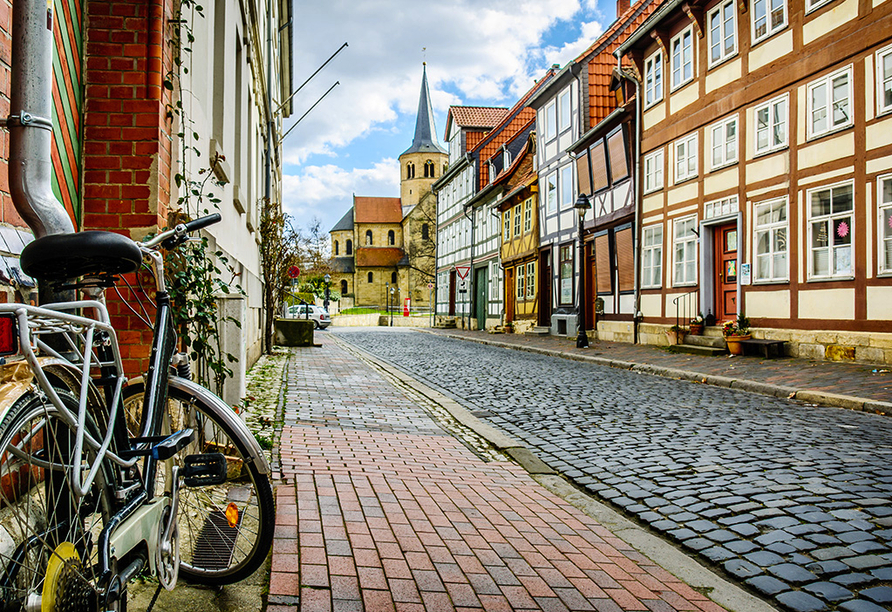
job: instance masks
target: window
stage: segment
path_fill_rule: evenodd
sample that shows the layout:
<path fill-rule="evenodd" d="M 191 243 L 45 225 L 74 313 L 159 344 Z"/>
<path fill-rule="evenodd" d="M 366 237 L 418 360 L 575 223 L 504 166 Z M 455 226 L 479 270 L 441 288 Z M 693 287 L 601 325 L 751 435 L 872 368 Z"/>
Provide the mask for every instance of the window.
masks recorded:
<path fill-rule="evenodd" d="M 558 101 L 559 105 L 559 125 L 560 133 L 570 128 L 571 122 L 571 114 L 570 91 L 569 89 L 559 95 Z"/>
<path fill-rule="evenodd" d="M 337 256 L 339 255 L 339 245 L 338 241 L 335 241 L 334 244 L 334 255 Z"/>
<path fill-rule="evenodd" d="M 515 282 L 516 286 L 516 296 L 519 301 L 525 300 L 526 289 L 525 288 L 525 282 L 526 278 L 524 272 L 524 267 L 525 266 L 521 265 L 516 267 L 516 278 Z"/>
<path fill-rule="evenodd" d="M 752 6 L 753 34 L 753 42 L 756 43 L 774 34 L 782 29 L 786 26 L 786 0 L 753 0 Z"/>
<path fill-rule="evenodd" d="M 513 236 L 517 237 L 521 235 L 522 219 L 522 208 L 521 204 L 517 204 L 514 208 L 513 214 L 514 216 Z"/>
<path fill-rule="evenodd" d="M 693 77 L 693 28 L 689 27 L 670 41 L 672 88 L 677 88 L 691 80 Z"/>
<path fill-rule="evenodd" d="M 787 146 L 788 138 L 787 124 L 788 114 L 788 96 L 784 95 L 754 109 L 756 123 L 755 154 L 761 154 L 776 150 Z"/>
<path fill-rule="evenodd" d="M 736 54 L 737 49 L 736 40 L 736 14 L 733 0 L 726 0 L 709 12 L 708 17 L 709 43 L 709 53 L 710 65 L 714 65 L 723 61 Z"/>
<path fill-rule="evenodd" d="M 555 211 L 557 206 L 557 173 L 553 171 L 546 179 L 546 198 L 547 212 L 551 213 Z"/>
<path fill-rule="evenodd" d="M 613 184 L 629 176 L 629 171 L 626 150 L 626 146 L 623 129 L 621 128 L 607 136 L 607 144 L 609 157 L 611 182 Z"/>
<path fill-rule="evenodd" d="M 347 239 L 346 244 L 346 255 L 352 255 L 352 249 L 353 245 L 352 244 L 352 240 Z"/>
<path fill-rule="evenodd" d="M 755 281 L 784 281 L 788 279 L 788 248 L 787 235 L 788 229 L 787 202 L 786 197 L 755 204 L 755 223 L 754 232 L 755 254 L 755 268 L 753 276 Z"/>
<path fill-rule="evenodd" d="M 414 178 L 415 174 L 415 168 L 414 163 L 410 162 L 408 162 L 406 168 L 406 179 L 410 179 Z"/>
<path fill-rule="evenodd" d="M 853 275 L 852 246 L 853 222 L 853 181 L 833 186 L 807 191 L 807 202 L 809 222 L 808 228 L 809 252 L 809 276 L 816 279 L 841 277 L 848 278 Z"/>
<path fill-rule="evenodd" d="M 511 214 L 511 208 L 503 212 L 503 242 L 510 242 Z"/>
<path fill-rule="evenodd" d="M 892 111 L 892 46 L 878 52 L 876 61 L 877 67 L 878 114 Z"/>
<path fill-rule="evenodd" d="M 643 229 L 642 264 L 642 287 L 661 287 L 662 283 L 662 261 L 663 225 L 654 225 Z"/>
<path fill-rule="evenodd" d="M 645 107 L 650 106 L 663 99 L 662 69 L 663 67 L 662 53 L 658 52 L 648 58 L 645 63 Z"/>
<path fill-rule="evenodd" d="M 395 243 L 395 233 L 393 230 L 389 230 L 388 233 L 388 245 L 393 246 Z"/>
<path fill-rule="evenodd" d="M 367 282 L 369 283 L 373 283 L 373 274 L 372 272 L 368 272 L 367 277 Z"/>
<path fill-rule="evenodd" d="M 682 219 L 675 220 L 673 239 L 674 286 L 693 285 L 697 284 L 696 267 L 696 252 L 697 236 L 694 232 L 696 223 L 696 215 Z"/>
<path fill-rule="evenodd" d="M 503 167 L 506 169 L 510 167 L 512 161 L 512 157 L 511 152 L 507 149 L 503 149 Z"/>
<path fill-rule="evenodd" d="M 524 203 L 524 232 L 525 234 L 530 232 L 532 228 L 532 198 L 527 198 Z"/>
<path fill-rule="evenodd" d="M 663 188 L 663 149 L 659 149 L 644 156 L 644 190 L 646 194 Z"/>
<path fill-rule="evenodd" d="M 853 119 L 850 106 L 851 86 L 851 66 L 843 70 L 808 84 L 807 110 L 809 137 L 816 137 L 847 126 L 851 125 Z"/>
<path fill-rule="evenodd" d="M 737 147 L 738 122 L 735 116 L 712 126 L 711 131 L 711 147 L 712 151 L 711 160 L 713 169 L 737 162 L 738 158 Z"/>
<path fill-rule="evenodd" d="M 433 178 L 434 176 L 435 169 L 433 161 L 427 160 L 424 165 L 424 178 Z"/>
<path fill-rule="evenodd" d="M 571 208 L 574 202 L 573 175 L 573 168 L 572 164 L 568 164 L 560 169 L 561 208 L 566 209 Z"/>
<path fill-rule="evenodd" d="M 674 144 L 675 156 L 675 182 L 676 184 L 696 176 L 697 174 L 697 155 L 698 151 L 697 132 L 678 141 Z"/>
<path fill-rule="evenodd" d="M 495 180 L 497 172 L 495 164 L 492 160 L 488 164 L 489 183 L 491 183 Z"/>
<path fill-rule="evenodd" d="M 573 304 L 573 245 L 562 245 L 559 251 L 559 259 L 560 289 L 559 298 L 561 304 Z"/>
<path fill-rule="evenodd" d="M 373 243 L 373 239 L 372 232 L 371 230 L 367 230 L 365 235 L 366 239 L 366 245 L 370 247 Z"/>
<path fill-rule="evenodd" d="M 593 191 L 596 193 L 601 190 L 609 187 L 609 179 L 604 142 L 603 140 L 599 140 L 589 147 L 589 151 L 591 166 Z"/>
<path fill-rule="evenodd" d="M 719 200 L 706 203 L 704 209 L 704 218 L 709 219 L 718 218 L 738 213 L 738 199 L 736 195 Z"/>
<path fill-rule="evenodd" d="M 392 272 L 391 277 L 391 284 L 394 285 L 397 283 L 397 272 Z"/>
<path fill-rule="evenodd" d="M 809 12 L 831 1 L 832 0 L 806 0 L 806 12 Z"/>
<path fill-rule="evenodd" d="M 535 278 L 536 262 L 528 262 L 526 265 L 526 297 L 528 300 L 535 298 Z"/>
<path fill-rule="evenodd" d="M 556 102 L 552 100 L 546 107 L 544 117 L 545 119 L 543 129 L 543 141 L 547 142 L 554 138 L 557 134 Z"/>
<path fill-rule="evenodd" d="M 341 280 L 340 283 L 340 292 L 342 296 L 348 293 L 348 284 L 347 280 Z"/>
<path fill-rule="evenodd" d="M 880 234 L 879 246 L 880 250 L 879 259 L 879 268 L 882 273 L 892 273 L 892 175 L 878 178 L 878 195 Z"/>
<path fill-rule="evenodd" d="M 489 281 L 490 283 L 490 299 L 495 301 L 500 299 L 500 266 L 498 261 L 493 261 L 490 265 Z"/>
<path fill-rule="evenodd" d="M 429 240 L 430 238 L 429 228 L 429 224 L 425 223 L 423 223 L 421 227 L 421 234 L 422 240 Z"/>

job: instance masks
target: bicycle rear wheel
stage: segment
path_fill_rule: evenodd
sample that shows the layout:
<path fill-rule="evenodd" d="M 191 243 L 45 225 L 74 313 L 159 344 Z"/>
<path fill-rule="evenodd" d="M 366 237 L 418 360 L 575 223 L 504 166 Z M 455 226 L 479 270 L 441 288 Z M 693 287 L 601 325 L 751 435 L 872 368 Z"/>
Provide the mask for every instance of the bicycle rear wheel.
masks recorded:
<path fill-rule="evenodd" d="M 47 399 L 30 394 L 19 399 L 10 409 L 0 425 L 0 598 L 2 610 L 65 609 L 90 610 L 108 609 L 99 592 L 100 571 L 96 544 L 101 531 L 113 513 L 110 468 L 104 465 L 85 496 L 74 495 L 72 487 L 73 470 L 83 470 L 94 461 L 93 453 L 85 452 L 83 465 L 72 466 L 71 450 L 74 446 L 74 432 L 62 421 L 57 410 Z M 78 405 L 77 400 L 60 392 L 63 405 L 76 414 Z M 87 429 L 96 437 L 96 427 L 88 417 Z M 119 601 L 111 605 L 113 610 L 125 605 Z"/>
<path fill-rule="evenodd" d="M 180 545 L 180 577 L 190 582 L 202 584 L 229 584 L 242 580 L 254 572 L 264 561 L 272 544 L 275 516 L 273 497 L 268 477 L 260 472 L 252 461 L 247 431 L 238 431 L 217 414 L 221 407 L 186 389 L 168 386 L 168 407 L 164 420 L 162 433 L 174 432 L 190 426 L 196 433 L 195 441 L 159 468 L 156 484 L 157 490 L 167 490 L 171 468 L 176 464 L 182 469 L 186 455 L 222 452 L 227 461 L 227 478 L 223 484 L 180 488 L 178 522 Z M 140 420 L 145 385 L 140 382 L 127 387 L 124 392 L 124 403 L 129 426 L 133 432 Z"/>

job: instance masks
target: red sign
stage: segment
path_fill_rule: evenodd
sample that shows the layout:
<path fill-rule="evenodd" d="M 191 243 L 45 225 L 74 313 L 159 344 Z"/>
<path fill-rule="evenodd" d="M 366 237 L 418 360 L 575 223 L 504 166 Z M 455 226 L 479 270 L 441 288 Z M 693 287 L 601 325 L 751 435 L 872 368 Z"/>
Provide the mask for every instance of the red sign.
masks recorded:
<path fill-rule="evenodd" d="M 299 267 L 295 266 L 291 266 L 288 271 L 288 273 L 289 277 L 293 279 L 298 277 L 300 273 Z"/>
<path fill-rule="evenodd" d="M 407 317 L 411 315 L 410 314 L 411 298 L 405 298 L 404 303 L 403 316 Z"/>
<path fill-rule="evenodd" d="M 458 277 L 463 280 L 468 276 L 470 270 L 470 266 L 457 266 L 455 267 Z"/>

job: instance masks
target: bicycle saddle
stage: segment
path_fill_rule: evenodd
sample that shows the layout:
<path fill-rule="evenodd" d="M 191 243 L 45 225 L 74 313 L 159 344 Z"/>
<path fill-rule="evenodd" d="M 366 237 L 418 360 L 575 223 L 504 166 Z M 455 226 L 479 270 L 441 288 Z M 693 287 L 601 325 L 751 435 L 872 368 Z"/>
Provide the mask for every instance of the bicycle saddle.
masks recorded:
<path fill-rule="evenodd" d="M 85 231 L 68 234 L 54 234 L 37 239 L 26 245 L 21 254 L 20 261 L 22 270 L 31 277 L 41 280 L 54 281 L 63 281 L 87 275 L 109 274 L 113 275 L 134 272 L 141 266 L 142 254 L 138 246 L 130 239 L 122 235 L 111 232 L 99 231 Z"/>

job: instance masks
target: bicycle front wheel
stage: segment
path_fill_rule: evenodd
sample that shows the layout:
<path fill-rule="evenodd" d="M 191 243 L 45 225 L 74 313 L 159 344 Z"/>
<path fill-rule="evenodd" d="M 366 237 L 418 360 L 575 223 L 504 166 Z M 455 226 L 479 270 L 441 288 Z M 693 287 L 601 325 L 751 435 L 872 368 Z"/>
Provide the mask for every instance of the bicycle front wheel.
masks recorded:
<path fill-rule="evenodd" d="M 238 431 L 217 414 L 221 407 L 186 389 L 169 386 L 167 409 L 162 421 L 162 433 L 172 433 L 188 427 L 195 431 L 195 440 L 182 451 L 159 467 L 156 482 L 156 490 L 169 490 L 170 475 L 173 465 L 183 467 L 185 456 L 209 453 L 221 453 L 227 461 L 227 476 L 224 484 L 193 487 L 182 486 L 179 490 L 178 528 L 180 541 L 180 578 L 197 584 L 229 584 L 242 580 L 254 572 L 266 558 L 272 543 L 275 515 L 272 491 L 268 477 L 260 472 L 252 461 L 247 431 Z M 134 431 L 141 415 L 145 384 L 140 382 L 127 387 L 124 392 L 124 402 L 129 427 Z"/>
<path fill-rule="evenodd" d="M 100 571 L 96 544 L 100 533 L 113 513 L 110 470 L 104 463 L 85 496 L 74 494 L 72 483 L 75 469 L 84 475 L 95 459 L 94 453 L 85 452 L 81 463 L 73 466 L 74 432 L 62 420 L 57 410 L 47 399 L 30 394 L 19 399 L 10 409 L 0 425 L 0 601 L 2 610 L 66 609 L 89 610 L 108 610 L 99 591 Z M 63 404 L 76 415 L 78 407 L 77 399 L 60 392 Z M 96 438 L 96 427 L 88 416 L 87 428 Z M 111 606 L 115 609 L 122 605 L 120 599 Z"/>

